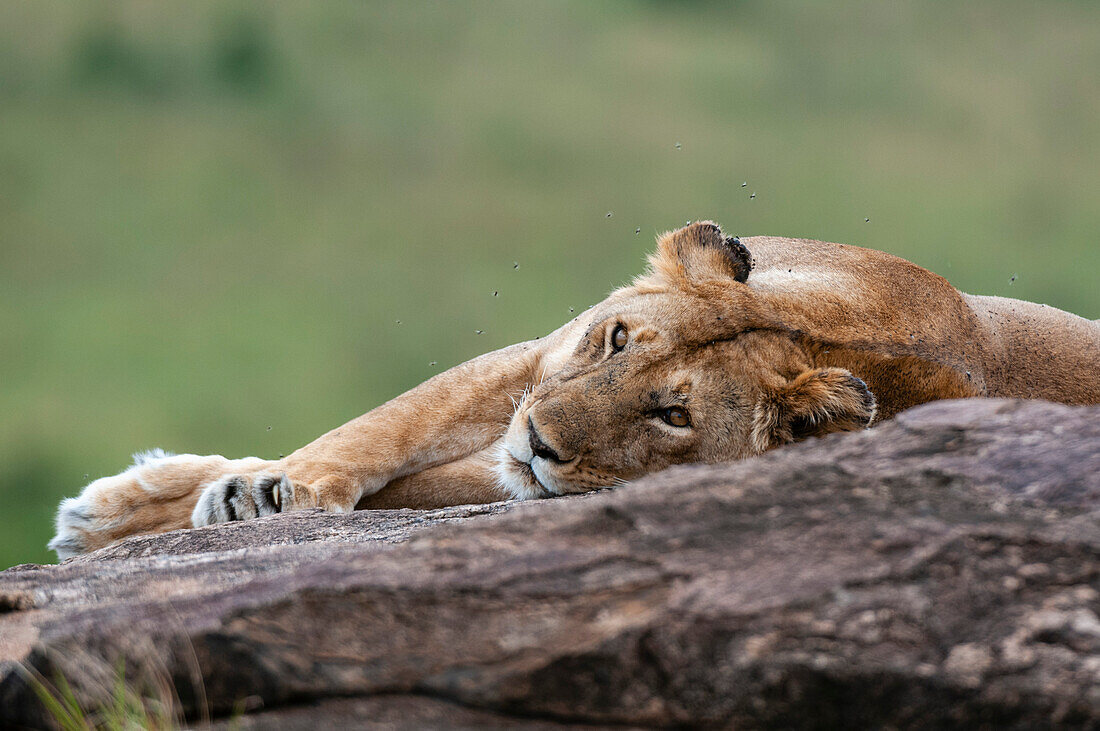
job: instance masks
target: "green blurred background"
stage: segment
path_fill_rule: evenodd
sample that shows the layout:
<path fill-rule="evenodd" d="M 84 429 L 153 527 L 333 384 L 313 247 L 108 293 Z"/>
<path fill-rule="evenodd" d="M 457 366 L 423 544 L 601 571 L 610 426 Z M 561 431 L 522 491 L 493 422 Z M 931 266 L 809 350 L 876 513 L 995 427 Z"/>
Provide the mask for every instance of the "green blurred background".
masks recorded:
<path fill-rule="evenodd" d="M 638 272 L 655 233 L 706 216 L 736 233 L 802 236 L 884 249 L 936 270 L 964 290 L 1032 299 L 1099 318 L 1100 139 L 1100 4 L 1093 2 L 738 2 L 350 3 L 48 3 L 4 2 L 0 28 L 0 565 L 53 560 L 46 548 L 57 500 L 126 465 L 131 452 L 155 446 L 188 452 L 277 456 L 471 355 L 547 332 Z"/>

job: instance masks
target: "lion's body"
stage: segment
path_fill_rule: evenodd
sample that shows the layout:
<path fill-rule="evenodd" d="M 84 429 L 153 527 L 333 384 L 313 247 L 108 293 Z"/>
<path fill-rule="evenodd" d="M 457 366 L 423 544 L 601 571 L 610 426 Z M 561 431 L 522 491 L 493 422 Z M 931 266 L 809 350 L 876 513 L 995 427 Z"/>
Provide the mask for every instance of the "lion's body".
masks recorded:
<path fill-rule="evenodd" d="M 357 508 L 430 507 L 577 492 L 617 483 L 675 463 L 741 458 L 805 436 L 862 427 L 929 400 L 975 396 L 1041 398 L 1073 404 L 1100 403 L 1100 324 L 1043 305 L 960 293 L 942 278 L 908 262 L 877 251 L 811 241 L 764 237 L 736 241 L 705 222 L 663 236 L 648 273 L 547 337 L 500 350 L 459 365 L 277 461 L 184 455 L 143 461 L 119 475 L 94 481 L 80 497 L 62 503 L 54 547 L 62 557 L 91 550 L 135 533 L 155 532 L 308 507 L 345 511 Z"/>
<path fill-rule="evenodd" d="M 1019 300 L 989 296 L 962 295 L 976 316 L 984 344 L 983 365 L 986 373 L 987 391 L 981 395 L 993 397 L 1035 398 L 1074 404 L 1092 404 L 1100 401 L 1100 375 L 1096 372 L 1100 359 L 1100 322 L 1088 320 L 1052 307 Z"/>
<path fill-rule="evenodd" d="M 1095 403 L 1100 401 L 1100 324 L 1049 306 L 1007 298 L 969 295 L 957 291 L 945 279 L 904 260 L 878 251 L 822 242 L 765 237 L 744 239 L 758 264 L 748 284 L 761 292 L 784 313 L 788 325 L 813 333 L 814 339 L 837 346 L 829 353 L 821 352 L 817 365 L 844 367 L 865 380 L 878 400 L 881 419 L 928 400 L 973 396 L 1044 399 L 1068 403 Z"/>

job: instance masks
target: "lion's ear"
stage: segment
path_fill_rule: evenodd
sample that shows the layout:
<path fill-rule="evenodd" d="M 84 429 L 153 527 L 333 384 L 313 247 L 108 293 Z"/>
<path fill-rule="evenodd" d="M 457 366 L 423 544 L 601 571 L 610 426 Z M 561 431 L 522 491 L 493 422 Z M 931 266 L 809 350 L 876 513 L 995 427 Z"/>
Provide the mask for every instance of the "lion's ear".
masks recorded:
<path fill-rule="evenodd" d="M 691 224 L 683 228 L 662 235 L 658 241 L 658 250 L 650 259 L 652 269 L 671 281 L 684 280 L 712 279 L 716 277 L 730 277 L 739 282 L 746 282 L 754 264 L 751 254 L 738 238 L 724 235 L 719 226 L 708 221 Z"/>
<path fill-rule="evenodd" d="M 859 430 L 869 426 L 876 412 L 876 400 L 866 383 L 846 370 L 837 368 L 823 368 L 806 371 L 766 398 L 757 409 L 753 434 L 755 446 L 762 451 L 777 445 L 833 432 Z"/>

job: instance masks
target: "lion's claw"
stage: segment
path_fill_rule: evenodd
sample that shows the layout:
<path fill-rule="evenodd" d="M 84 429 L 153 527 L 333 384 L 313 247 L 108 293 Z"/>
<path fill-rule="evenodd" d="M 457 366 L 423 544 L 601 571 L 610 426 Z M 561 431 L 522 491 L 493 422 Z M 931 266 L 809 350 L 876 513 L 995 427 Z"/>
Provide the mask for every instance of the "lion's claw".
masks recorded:
<path fill-rule="evenodd" d="M 197 527 L 276 514 L 294 506 L 294 485 L 285 474 L 281 474 L 231 475 L 220 478 L 210 484 L 204 489 L 192 514 L 192 524 Z"/>

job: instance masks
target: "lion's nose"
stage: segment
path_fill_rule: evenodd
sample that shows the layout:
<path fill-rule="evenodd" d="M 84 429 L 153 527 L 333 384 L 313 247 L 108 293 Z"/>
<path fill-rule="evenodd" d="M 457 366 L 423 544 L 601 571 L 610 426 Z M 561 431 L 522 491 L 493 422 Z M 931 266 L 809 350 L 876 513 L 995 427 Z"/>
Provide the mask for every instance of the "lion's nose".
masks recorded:
<path fill-rule="evenodd" d="M 539 457 L 555 462 L 559 463 L 563 461 L 557 452 L 544 441 L 529 415 L 528 420 L 529 441 L 530 447 L 534 456 Z"/>

